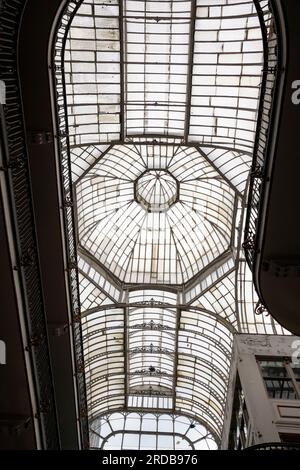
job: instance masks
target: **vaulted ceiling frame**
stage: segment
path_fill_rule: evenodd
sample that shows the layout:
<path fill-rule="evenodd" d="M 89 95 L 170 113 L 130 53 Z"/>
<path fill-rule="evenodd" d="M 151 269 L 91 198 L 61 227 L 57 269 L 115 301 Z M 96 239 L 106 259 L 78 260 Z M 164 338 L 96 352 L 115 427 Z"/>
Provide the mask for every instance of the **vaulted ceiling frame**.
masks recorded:
<path fill-rule="evenodd" d="M 125 65 L 126 49 L 125 51 L 126 43 L 124 40 L 124 9 L 123 0 L 119 0 L 119 23 L 120 45 L 120 124 L 121 128 L 120 131 L 121 141 L 125 141 L 125 95 L 126 91 L 125 76 Z"/>
<path fill-rule="evenodd" d="M 190 59 L 192 59 L 192 60 L 189 61 L 189 68 L 193 68 L 192 64 L 193 60 L 193 54 L 191 52 L 191 46 L 190 48 Z M 121 65 L 121 69 L 125 70 L 124 69 L 124 68 L 127 64 L 127 62 L 125 58 L 121 58 L 121 63 L 124 65 Z M 123 131 L 121 131 L 122 136 L 121 140 L 123 143 L 125 139 L 125 135 L 124 128 L 123 126 Z M 188 125 L 186 120 L 185 122 L 185 138 L 187 134 L 188 133 L 186 131 L 187 127 L 189 127 L 190 121 Z M 229 110 L 235 110 L 236 112 L 236 107 L 232 107 L 228 106 L 223 108 L 225 109 L 225 108 Z M 121 108 L 124 107 L 124 91 L 123 94 L 123 98 L 121 97 L 121 103 L 123 99 L 123 105 L 121 107 Z M 219 126 L 220 130 L 224 130 L 227 129 L 223 126 L 221 125 Z M 189 86 L 187 87 L 191 95 L 192 89 L 191 91 L 191 86 Z M 190 28 L 190 36 L 192 33 L 193 35 L 192 30 L 194 31 L 194 28 Z M 212 143 L 211 145 L 207 145 L 209 147 L 214 146 L 214 147 L 216 146 Z M 191 96 L 186 98 L 188 99 L 191 103 Z M 127 16 L 125 14 L 124 21 L 127 20 Z M 219 280 L 214 282 L 214 285 L 216 285 L 216 283 L 220 281 L 220 278 Z M 240 136 L 239 139 L 241 143 L 243 140 Z M 124 351 L 129 348 L 127 348 L 124 344 Z M 125 80 L 122 79 L 121 81 L 124 85 Z M 200 117 L 204 117 L 204 115 L 200 113 Z M 124 125 L 124 119 L 120 118 Z M 158 145 L 163 145 L 163 144 L 158 142 L 157 146 Z M 188 112 L 190 112 L 190 108 L 188 105 Z M 200 148 L 205 146 L 206 144 L 205 143 L 202 147 L 200 144 Z M 162 19 L 158 17 L 159 22 Z M 123 33 L 121 34 L 122 38 L 124 37 Z M 202 65 L 205 65 L 205 61 L 204 61 Z M 229 125 L 228 129 L 232 129 Z M 248 111 L 251 111 L 251 108 L 249 108 Z M 161 287 L 168 287 L 166 286 L 158 286 Z M 122 19 L 122 26 L 123 24 L 123 17 Z M 234 189 L 233 185 L 232 184 L 232 189 Z M 124 16 L 122 14 L 118 16 Z M 131 19 L 134 16 L 130 16 Z M 194 146 L 194 144 L 191 144 L 191 146 Z M 190 46 L 191 44 L 191 39 L 190 41 Z M 122 109 L 121 111 L 121 116 L 122 114 Z M 123 328 L 126 330 L 127 330 L 127 328 Z M 123 46 L 121 49 L 123 50 Z M 198 74 L 198 76 L 202 76 L 200 75 Z M 187 120 L 190 120 L 190 116 L 189 119 Z M 183 18 L 186 19 L 186 18 L 187 17 Z M 229 17 L 226 18 L 229 19 Z M 246 111 L 248 110 L 246 109 L 245 109 Z M 156 134 L 155 137 L 157 137 Z M 224 146 L 221 147 L 224 148 Z M 210 164 L 212 164 L 211 161 Z M 235 64 L 238 65 L 240 64 Z M 191 80 L 191 75 L 190 78 Z"/>
<path fill-rule="evenodd" d="M 112 432 L 113 430 L 111 426 L 111 413 L 103 413 L 98 416 L 92 425 L 92 432 L 95 432 L 99 437 L 99 433 L 101 433 L 100 422 L 102 419 L 108 426 Z M 192 424 L 200 424 L 205 427 L 205 423 L 200 419 L 194 420 L 196 418 L 187 413 L 175 413 L 172 415 L 173 419 L 182 418 L 188 418 Z M 143 409 L 129 410 L 125 412 L 121 409 L 117 409 L 116 412 L 127 416 L 135 412 L 138 416 L 140 413 L 141 417 L 144 413 Z M 210 429 L 206 433 L 218 443 L 219 441 L 219 437 L 214 430 Z M 146 414 L 154 416 L 158 419 L 162 416 L 162 412 L 157 412 L 157 410 L 151 409 Z M 198 443 L 198 439 L 194 441 Z M 200 440 L 204 438 L 200 437 Z M 100 437 L 104 438 L 103 436 Z"/>
<path fill-rule="evenodd" d="M 172 292 L 176 292 L 190 289 L 202 279 L 211 273 L 214 269 L 221 265 L 226 261 L 234 259 L 232 249 L 226 251 L 196 275 L 190 279 L 186 284 L 173 284 L 171 287 L 169 284 L 159 283 L 155 284 L 147 283 L 147 288 L 157 290 L 164 290 Z M 138 290 L 146 285 L 142 283 L 128 283 L 122 282 L 110 272 L 108 268 L 98 260 L 89 252 L 83 247 L 79 245 L 78 251 L 80 255 L 93 265 L 101 270 L 102 275 L 105 275 L 106 278 L 119 289 L 124 290 Z M 209 284 L 208 289 L 217 284 L 221 279 L 221 278 Z"/>
<path fill-rule="evenodd" d="M 205 313 L 211 316 L 226 327 L 230 331 L 233 333 L 237 332 L 235 329 L 228 321 L 218 314 L 212 311 L 189 304 L 181 304 L 179 303 L 175 305 L 165 304 L 162 303 L 156 306 L 164 310 L 170 310 L 170 311 L 178 309 L 182 311 L 195 311 L 201 313 Z M 128 303 L 118 303 L 113 304 L 109 305 L 99 305 L 99 307 L 94 307 L 85 311 L 81 311 L 81 317 L 87 317 L 92 314 L 95 313 L 108 310 L 113 310 L 117 308 L 142 308 L 151 310 L 154 307 L 148 304 Z M 143 330 L 148 329 L 152 329 L 151 325 L 145 326 L 139 325 L 137 328 Z M 176 328 L 172 328 L 168 327 L 165 331 L 176 331 Z M 127 325 L 127 329 L 130 330 L 135 329 L 135 327 Z M 153 328 L 155 330 L 155 323 Z M 113 330 L 116 327 L 112 327 Z"/>

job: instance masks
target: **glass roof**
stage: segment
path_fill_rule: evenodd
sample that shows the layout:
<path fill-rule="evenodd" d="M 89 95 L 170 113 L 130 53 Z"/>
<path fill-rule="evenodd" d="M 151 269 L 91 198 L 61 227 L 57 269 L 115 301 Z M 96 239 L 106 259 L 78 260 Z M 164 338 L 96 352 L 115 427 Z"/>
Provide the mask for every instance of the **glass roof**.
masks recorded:
<path fill-rule="evenodd" d="M 123 141 L 126 137 L 152 135 L 176 136 L 182 138 L 183 142 L 202 143 L 250 152 L 253 148 L 260 91 L 263 51 L 260 26 L 254 2 L 247 0 L 146 0 L 85 0 L 73 20 L 66 44 L 65 75 L 67 87 L 70 140 L 71 145 L 82 145 L 102 142 Z"/>
<path fill-rule="evenodd" d="M 56 80 L 63 174 L 65 179 L 72 177 L 74 200 L 73 216 L 76 224 L 82 332 L 88 408 L 91 429 L 98 434 L 96 445 L 107 448 L 148 445 L 136 431 L 155 422 L 149 441 L 168 438 L 158 428 L 160 420 L 150 413 L 167 413 L 174 429 L 179 413 L 205 425 L 217 443 L 221 436 L 231 360 L 233 335 L 237 333 L 285 334 L 283 330 L 268 314 L 254 315 L 257 299 L 241 247 L 248 180 L 254 145 L 263 69 L 263 42 L 256 6 L 260 5 L 266 17 L 271 18 L 267 0 L 146 0 L 85 0 L 69 4 L 62 18 L 55 50 Z M 110 423 L 116 411 L 123 413 L 116 428 Z M 131 421 L 124 411 L 141 413 Z M 190 438 L 182 445 L 193 446 L 194 440 Z"/>
<path fill-rule="evenodd" d="M 107 415 L 95 420 L 91 427 L 91 435 L 92 447 L 107 450 L 125 450 L 129 449 L 150 450 L 217 450 L 217 445 L 212 435 L 206 429 L 203 425 L 187 416 L 151 414 L 149 413 L 144 414 L 134 413 L 118 412 Z"/>
<path fill-rule="evenodd" d="M 212 166 L 203 154 L 193 147 L 170 146 L 165 145 L 116 145 L 109 149 L 85 174 L 76 184 L 78 231 L 80 245 L 122 282 L 129 283 L 166 284 L 179 285 L 187 282 L 230 248 L 236 200 L 236 193 Z"/>

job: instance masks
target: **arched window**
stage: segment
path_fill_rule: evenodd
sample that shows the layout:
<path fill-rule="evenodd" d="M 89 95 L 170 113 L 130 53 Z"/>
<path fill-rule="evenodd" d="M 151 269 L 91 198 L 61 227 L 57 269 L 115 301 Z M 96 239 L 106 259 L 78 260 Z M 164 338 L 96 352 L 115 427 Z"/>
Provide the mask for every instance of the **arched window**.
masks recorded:
<path fill-rule="evenodd" d="M 89 418 L 92 434 L 112 420 L 115 412 L 126 409 L 121 426 L 103 434 L 96 445 L 112 446 L 129 441 L 135 442 L 150 419 L 148 413 L 168 414 L 173 426 L 186 415 L 204 427 L 217 443 L 221 438 L 234 333 L 283 333 L 282 328 L 266 315 L 255 317 L 256 298 L 241 246 L 247 185 L 253 156 L 264 75 L 264 37 L 272 39 L 276 52 L 276 33 L 268 1 L 238 0 L 85 0 L 69 2 L 62 16 L 56 40 L 54 59 L 58 103 L 57 116 L 71 268 L 71 286 L 76 309 L 77 275 L 80 289 L 80 316 Z M 138 434 L 124 424 L 138 410 L 140 430 Z M 175 429 L 169 436 L 183 436 L 184 445 L 193 446 L 194 441 Z M 150 436 L 164 436 L 156 427 Z M 157 426 L 162 418 L 155 418 Z"/>
<path fill-rule="evenodd" d="M 216 450 L 217 446 L 213 437 L 202 424 L 187 416 L 181 416 L 169 414 L 158 414 L 126 412 L 118 412 L 108 415 L 104 415 L 96 419 L 91 426 L 91 442 L 92 448 L 98 448 L 106 450 L 127 450 L 131 449 L 148 450 Z"/>

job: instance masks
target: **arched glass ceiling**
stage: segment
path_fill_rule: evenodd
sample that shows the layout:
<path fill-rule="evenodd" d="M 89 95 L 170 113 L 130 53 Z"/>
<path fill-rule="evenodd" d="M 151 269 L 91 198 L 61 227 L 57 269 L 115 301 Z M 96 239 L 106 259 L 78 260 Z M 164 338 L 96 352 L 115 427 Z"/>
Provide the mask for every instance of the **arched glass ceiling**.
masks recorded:
<path fill-rule="evenodd" d="M 254 316 L 256 298 L 241 248 L 247 183 L 253 152 L 260 93 L 263 76 L 263 42 L 256 6 L 263 14 L 268 36 L 272 26 L 272 17 L 267 0 L 175 0 L 171 1 L 86 0 L 76 2 L 70 1 L 62 18 L 55 49 L 56 88 L 58 99 L 58 120 L 68 228 L 75 219 L 79 249 L 76 269 L 79 279 L 82 331 L 89 423 L 118 410 L 189 415 L 205 425 L 218 441 L 221 435 L 228 382 L 233 336 L 235 332 L 277 334 L 285 333 L 268 315 Z M 121 431 L 108 439 L 120 439 Z M 69 243 L 72 262 L 75 251 Z"/>
<path fill-rule="evenodd" d="M 93 448 L 98 448 L 106 450 L 126 450 L 130 449 L 147 450 L 217 450 L 217 445 L 213 436 L 203 425 L 187 416 L 151 414 L 149 413 L 144 414 L 134 413 L 118 412 L 100 417 L 93 422 L 91 426 L 91 444 Z"/>
<path fill-rule="evenodd" d="M 86 376 L 90 419 L 114 409 L 159 409 L 171 412 L 172 410 L 196 416 L 208 425 L 215 435 L 219 435 L 222 423 L 231 355 L 232 342 L 234 329 L 220 316 L 204 312 L 197 308 L 188 308 L 179 304 L 175 294 L 168 296 L 166 300 L 147 301 L 150 292 L 135 291 L 128 297 L 128 304 L 122 307 L 104 306 L 83 314 L 82 320 Z M 164 293 L 152 293 L 157 298 L 164 299 Z"/>

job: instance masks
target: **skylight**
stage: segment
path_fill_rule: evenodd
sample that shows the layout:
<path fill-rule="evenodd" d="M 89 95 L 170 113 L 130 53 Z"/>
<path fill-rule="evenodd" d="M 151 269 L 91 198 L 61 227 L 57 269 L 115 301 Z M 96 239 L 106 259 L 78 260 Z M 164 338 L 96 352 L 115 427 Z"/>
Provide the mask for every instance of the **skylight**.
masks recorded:
<path fill-rule="evenodd" d="M 159 145 L 116 145 L 106 152 L 76 184 L 75 188 L 77 205 L 78 235 L 81 247 L 90 254 L 122 282 L 129 284 L 156 284 L 181 285 L 198 274 L 230 248 L 235 214 L 236 194 L 200 151 L 192 147 L 170 146 L 166 143 Z"/>
<path fill-rule="evenodd" d="M 266 24 L 267 34 L 276 35 L 271 27 L 272 17 L 267 0 L 134 0 L 85 0 L 76 2 L 70 1 L 62 17 L 55 50 L 56 83 L 61 157 L 73 298 L 77 299 L 77 285 L 80 291 L 80 307 L 74 299 L 82 341 L 88 412 L 92 440 L 96 446 L 126 448 L 129 444 L 141 449 L 155 439 L 155 449 L 171 438 L 174 449 L 178 433 L 182 445 L 192 449 L 201 437 L 184 439 L 181 431 L 175 431 L 177 419 L 189 426 L 195 420 L 202 428 L 205 441 L 219 442 L 222 430 L 231 359 L 233 335 L 237 333 L 259 333 L 282 334 L 283 330 L 268 314 L 255 315 L 256 296 L 241 247 L 248 180 L 253 154 L 264 64 L 262 33 L 258 11 Z M 173 427 L 167 437 L 159 428 L 162 413 Z M 154 427 L 148 441 L 143 441 L 142 431 L 151 421 Z M 117 412 L 121 414 L 116 428 L 113 423 Z"/>

